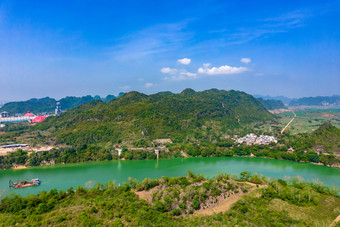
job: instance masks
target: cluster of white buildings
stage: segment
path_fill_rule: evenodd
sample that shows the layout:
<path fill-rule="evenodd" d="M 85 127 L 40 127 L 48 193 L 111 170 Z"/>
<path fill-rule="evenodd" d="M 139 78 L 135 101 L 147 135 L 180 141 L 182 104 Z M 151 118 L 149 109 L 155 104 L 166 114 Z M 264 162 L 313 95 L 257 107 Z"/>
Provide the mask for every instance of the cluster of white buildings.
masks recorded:
<path fill-rule="evenodd" d="M 271 143 L 277 143 L 277 141 L 275 137 L 273 136 L 262 135 L 258 136 L 252 133 L 251 134 L 247 134 L 246 136 L 239 138 L 234 141 L 237 143 L 244 143 L 248 145 L 254 145 L 252 144 L 261 145 L 267 145 Z"/>

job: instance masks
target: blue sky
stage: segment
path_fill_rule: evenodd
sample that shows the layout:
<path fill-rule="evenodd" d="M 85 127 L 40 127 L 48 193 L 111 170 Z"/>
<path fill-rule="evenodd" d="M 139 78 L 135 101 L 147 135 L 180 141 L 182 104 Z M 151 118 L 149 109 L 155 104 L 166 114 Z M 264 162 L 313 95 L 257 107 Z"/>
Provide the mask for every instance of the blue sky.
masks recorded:
<path fill-rule="evenodd" d="M 188 1 L 184 0 L 160 1 L 88 1 L 84 0 L 64 1 L 30 1 L 0 0 L 0 100 L 24 100 L 34 97 L 49 97 L 60 98 L 66 96 L 98 95 L 117 94 L 121 91 L 137 90 L 148 94 L 166 90 L 177 92 L 189 87 L 198 90 L 213 88 L 241 90 L 251 94 L 296 97 L 340 94 L 340 0 L 328 1 L 279 1 Z"/>

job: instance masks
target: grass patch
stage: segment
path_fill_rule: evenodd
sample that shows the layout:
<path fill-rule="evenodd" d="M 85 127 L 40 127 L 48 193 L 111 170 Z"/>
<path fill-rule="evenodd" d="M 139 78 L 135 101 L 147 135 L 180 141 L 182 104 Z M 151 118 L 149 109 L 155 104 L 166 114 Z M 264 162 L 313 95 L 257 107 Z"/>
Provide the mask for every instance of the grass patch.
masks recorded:
<path fill-rule="evenodd" d="M 338 197 L 322 195 L 319 200 L 319 202 L 317 205 L 301 206 L 294 205 L 285 201 L 278 199 L 273 199 L 271 202 L 269 207 L 276 210 L 281 211 L 287 212 L 289 216 L 295 220 L 299 220 L 300 221 L 308 224 L 308 226 L 329 226 L 335 218 L 339 215 L 340 211 L 340 198 Z"/>

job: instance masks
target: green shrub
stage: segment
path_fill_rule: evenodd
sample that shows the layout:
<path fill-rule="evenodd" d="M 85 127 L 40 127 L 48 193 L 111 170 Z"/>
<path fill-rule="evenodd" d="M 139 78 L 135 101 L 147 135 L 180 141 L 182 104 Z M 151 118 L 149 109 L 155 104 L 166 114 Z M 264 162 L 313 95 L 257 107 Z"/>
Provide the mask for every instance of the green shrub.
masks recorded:
<path fill-rule="evenodd" d="M 192 201 L 191 207 L 196 210 L 198 210 L 200 208 L 200 204 L 199 200 L 195 199 Z"/>
<path fill-rule="evenodd" d="M 92 207 L 91 210 L 92 213 L 97 213 L 98 211 L 96 207 Z"/>
<path fill-rule="evenodd" d="M 216 189 L 210 194 L 213 196 L 217 196 L 221 195 L 221 190 L 220 189 Z"/>
<path fill-rule="evenodd" d="M 155 205 L 156 210 L 160 211 L 161 212 L 165 212 L 166 210 L 165 206 L 164 205 L 161 201 L 156 201 L 154 207 Z"/>
<path fill-rule="evenodd" d="M 174 209 L 169 213 L 174 216 L 178 216 L 181 215 L 181 210 L 179 209 Z"/>
<path fill-rule="evenodd" d="M 188 206 L 184 203 L 180 203 L 179 206 L 181 209 L 185 210 L 187 207 Z"/>

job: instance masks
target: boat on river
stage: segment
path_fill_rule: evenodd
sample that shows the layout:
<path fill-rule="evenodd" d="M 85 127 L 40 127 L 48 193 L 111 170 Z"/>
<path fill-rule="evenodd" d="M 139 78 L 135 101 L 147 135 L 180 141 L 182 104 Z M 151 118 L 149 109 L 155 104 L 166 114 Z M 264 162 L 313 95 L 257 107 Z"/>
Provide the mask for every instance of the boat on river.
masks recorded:
<path fill-rule="evenodd" d="M 35 186 L 39 186 L 41 183 L 41 182 L 37 177 L 36 179 L 32 179 L 29 181 L 27 180 L 19 181 L 15 183 L 14 184 L 11 179 L 9 182 L 9 187 L 14 187 L 15 189 L 19 188 Z"/>

